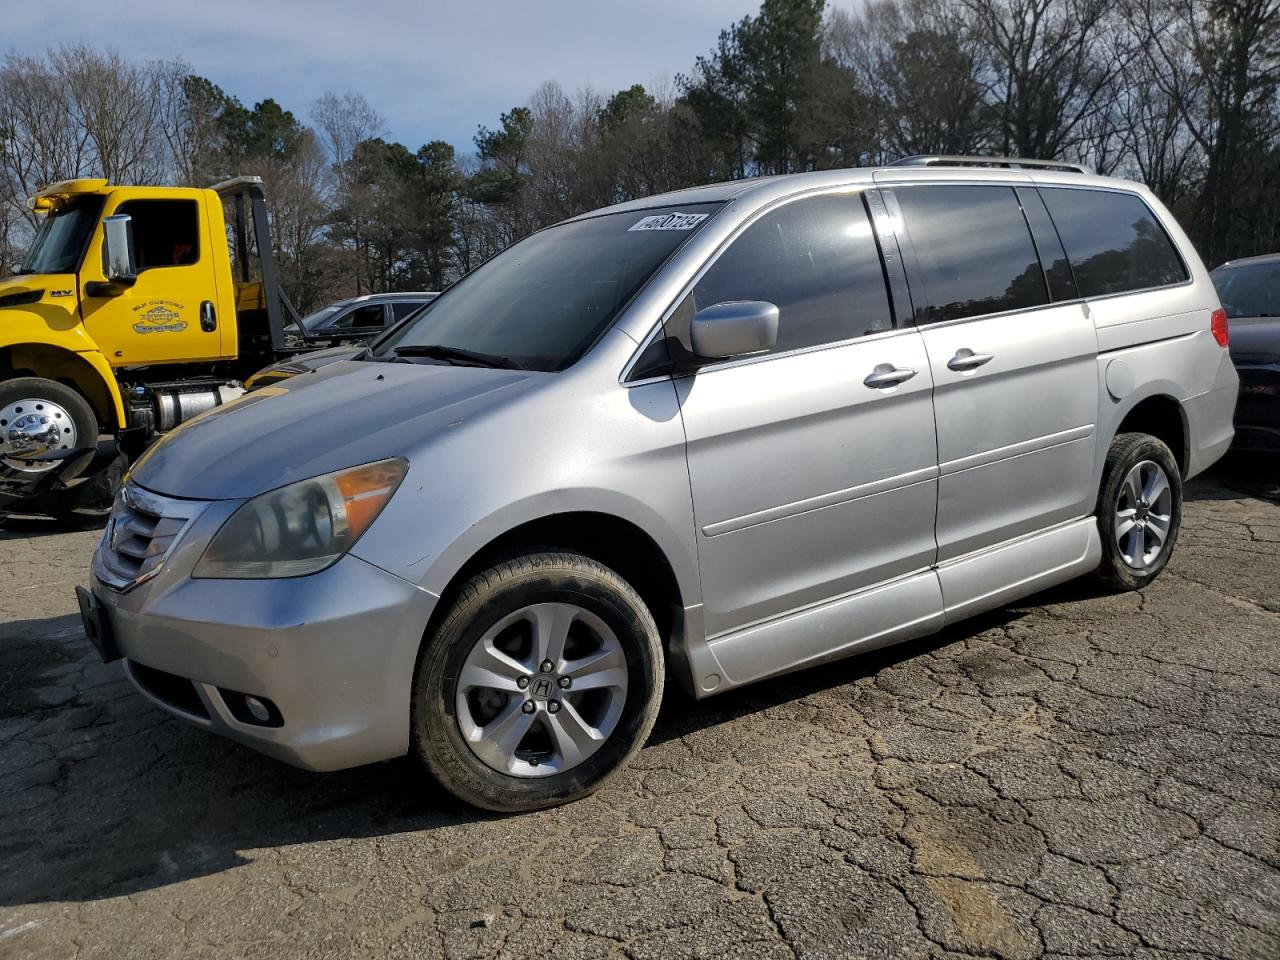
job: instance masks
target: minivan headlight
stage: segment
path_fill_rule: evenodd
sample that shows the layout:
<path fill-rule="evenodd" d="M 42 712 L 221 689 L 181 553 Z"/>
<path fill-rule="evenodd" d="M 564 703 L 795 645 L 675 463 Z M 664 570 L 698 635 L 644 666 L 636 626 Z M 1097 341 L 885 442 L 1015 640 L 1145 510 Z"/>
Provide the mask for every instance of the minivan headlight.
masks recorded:
<path fill-rule="evenodd" d="M 376 518 L 396 490 L 407 470 L 407 462 L 397 457 L 300 481 L 256 496 L 239 507 L 213 537 L 191 575 L 197 578 L 258 579 L 296 577 L 321 571 L 343 556 Z"/>

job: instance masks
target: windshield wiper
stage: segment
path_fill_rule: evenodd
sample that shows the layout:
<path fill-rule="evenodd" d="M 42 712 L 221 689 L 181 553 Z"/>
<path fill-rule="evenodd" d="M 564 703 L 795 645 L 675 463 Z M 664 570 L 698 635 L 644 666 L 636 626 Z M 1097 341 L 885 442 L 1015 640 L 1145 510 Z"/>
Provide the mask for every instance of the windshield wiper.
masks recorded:
<path fill-rule="evenodd" d="M 428 345 L 412 344 L 394 347 L 392 352 L 398 357 L 421 357 L 441 360 L 456 364 L 509 369 L 524 369 L 523 365 L 511 358 L 497 355 L 442 345 Z"/>

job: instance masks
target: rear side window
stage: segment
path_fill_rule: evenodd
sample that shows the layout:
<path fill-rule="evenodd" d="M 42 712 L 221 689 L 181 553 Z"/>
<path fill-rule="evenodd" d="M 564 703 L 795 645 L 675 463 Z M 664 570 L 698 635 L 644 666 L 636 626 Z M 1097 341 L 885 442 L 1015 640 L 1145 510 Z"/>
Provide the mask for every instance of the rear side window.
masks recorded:
<path fill-rule="evenodd" d="M 1040 191 L 1071 262 L 1080 295 L 1088 297 L 1146 289 L 1180 283 L 1188 278 L 1187 270 L 1168 235 L 1145 202 L 1135 194 L 1096 190 L 1041 187 Z"/>
<path fill-rule="evenodd" d="M 766 214 L 746 229 L 716 261 L 693 288 L 694 308 L 699 310 L 726 301 L 763 300 L 779 307 L 779 334 L 774 353 L 836 342 L 890 329 L 892 322 L 886 285 L 876 240 L 860 195 L 814 197 L 793 202 Z"/>
<path fill-rule="evenodd" d="M 394 320 L 399 321 L 423 306 L 423 302 L 417 301 L 395 301 L 391 304 Z"/>
<path fill-rule="evenodd" d="M 938 185 L 901 187 L 893 191 L 900 207 L 915 262 L 910 278 L 916 323 L 933 323 L 1040 306 L 1049 302 L 1044 275 L 1025 217 L 1012 187 L 997 186 Z"/>

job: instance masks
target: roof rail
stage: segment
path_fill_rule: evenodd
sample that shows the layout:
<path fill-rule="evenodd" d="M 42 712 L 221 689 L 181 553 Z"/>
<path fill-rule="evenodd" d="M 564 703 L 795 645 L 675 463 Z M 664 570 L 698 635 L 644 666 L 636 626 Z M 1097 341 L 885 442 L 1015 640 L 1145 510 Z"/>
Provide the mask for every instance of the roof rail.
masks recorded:
<path fill-rule="evenodd" d="M 954 155 L 919 155 L 898 159 L 888 166 L 970 166 L 1039 169 L 1088 174 L 1094 173 L 1091 169 L 1083 165 L 1061 161 L 1024 158 L 968 156 Z"/>

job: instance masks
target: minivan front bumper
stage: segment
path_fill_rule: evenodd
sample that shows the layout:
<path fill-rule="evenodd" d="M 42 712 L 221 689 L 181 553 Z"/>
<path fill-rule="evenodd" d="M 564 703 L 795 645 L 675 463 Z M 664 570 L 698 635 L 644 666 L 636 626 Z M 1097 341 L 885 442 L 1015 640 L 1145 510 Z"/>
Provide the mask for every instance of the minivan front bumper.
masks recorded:
<path fill-rule="evenodd" d="M 103 606 L 130 679 L 146 697 L 176 716 L 292 764 L 315 771 L 337 770 L 403 755 L 408 750 L 411 683 L 422 636 L 437 597 L 350 554 L 329 569 L 307 577 L 271 580 L 226 580 L 158 577 L 122 593 L 94 578 L 91 591 Z M 256 720 L 244 710 L 245 695 L 267 700 L 275 708 L 267 724 Z"/>

